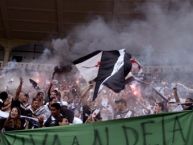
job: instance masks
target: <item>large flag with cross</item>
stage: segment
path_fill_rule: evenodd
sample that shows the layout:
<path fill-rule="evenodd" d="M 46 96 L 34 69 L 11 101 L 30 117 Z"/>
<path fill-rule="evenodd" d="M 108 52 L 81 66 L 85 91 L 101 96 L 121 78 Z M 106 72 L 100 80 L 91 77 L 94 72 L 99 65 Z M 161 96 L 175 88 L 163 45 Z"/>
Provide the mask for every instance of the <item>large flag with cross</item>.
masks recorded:
<path fill-rule="evenodd" d="M 95 81 L 96 83 L 94 90 L 93 99 L 94 100 L 96 99 L 98 92 L 100 92 L 103 87 L 104 86 L 105 86 L 111 89 L 115 92 L 119 92 L 124 89 L 126 83 L 125 78 L 131 70 L 132 64 L 130 60 L 131 59 L 131 55 L 124 50 L 126 49 L 120 49 L 122 50 L 102 51 L 96 51 L 78 59 L 73 62 L 75 66 L 76 66 L 80 73 L 87 82 L 91 81 Z"/>

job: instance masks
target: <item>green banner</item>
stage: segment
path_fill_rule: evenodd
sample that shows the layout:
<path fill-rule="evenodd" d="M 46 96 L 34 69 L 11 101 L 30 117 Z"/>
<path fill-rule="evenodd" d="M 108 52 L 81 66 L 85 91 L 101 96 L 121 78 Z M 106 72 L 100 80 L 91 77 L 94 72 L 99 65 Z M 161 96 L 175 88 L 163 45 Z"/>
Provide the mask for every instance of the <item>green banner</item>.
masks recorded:
<path fill-rule="evenodd" d="M 2 132 L 0 136 L 0 145 L 193 145 L 193 111 L 186 111 L 188 112 L 168 113 L 140 117 L 136 117 L 127 119 L 115 120 L 111 121 L 99 122 L 91 124 L 75 125 L 64 126 L 43 128 L 30 130 L 14 131 L 6 132 Z"/>

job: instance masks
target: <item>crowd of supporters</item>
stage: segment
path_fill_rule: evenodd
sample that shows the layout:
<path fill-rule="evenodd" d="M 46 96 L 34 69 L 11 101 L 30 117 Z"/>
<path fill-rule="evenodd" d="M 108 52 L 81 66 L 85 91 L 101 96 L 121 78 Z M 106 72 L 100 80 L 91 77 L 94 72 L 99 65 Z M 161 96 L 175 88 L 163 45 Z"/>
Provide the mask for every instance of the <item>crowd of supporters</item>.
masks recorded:
<path fill-rule="evenodd" d="M 87 84 L 85 83 L 81 83 L 81 79 L 76 81 L 68 80 L 69 81 L 59 80 L 50 82 L 50 84 L 42 89 L 38 88 L 34 88 L 34 91 L 29 93 L 25 92 L 23 88 L 24 82 L 23 78 L 20 78 L 19 84 L 14 93 L 2 90 L 0 94 L 0 128 L 2 131 L 6 131 L 38 128 L 42 127 L 61 126 L 77 124 L 88 123 L 93 123 L 91 122 L 110 120 L 122 118 L 130 118 L 128 117 L 147 115 L 173 111 L 192 110 L 193 108 L 193 100 L 189 97 L 183 97 L 187 99 L 182 100 L 178 94 L 177 87 L 173 86 L 171 94 L 165 95 L 159 94 L 149 87 L 147 87 L 145 83 L 141 83 L 134 81 L 126 86 L 126 87 L 123 91 L 119 93 L 115 93 L 109 89 L 105 88 L 99 93 L 97 98 L 94 102 L 92 99 L 92 95 L 94 86 L 94 83 Z"/>

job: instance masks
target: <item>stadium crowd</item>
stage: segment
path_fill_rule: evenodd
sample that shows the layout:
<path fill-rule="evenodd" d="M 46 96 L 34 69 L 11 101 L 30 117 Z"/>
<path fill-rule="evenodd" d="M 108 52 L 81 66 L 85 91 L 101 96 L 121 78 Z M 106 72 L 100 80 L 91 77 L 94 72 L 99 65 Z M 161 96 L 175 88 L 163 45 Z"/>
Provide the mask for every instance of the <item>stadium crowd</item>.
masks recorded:
<path fill-rule="evenodd" d="M 54 80 L 42 89 L 36 86 L 34 87 L 34 91 L 26 93 L 23 88 L 24 83 L 24 79 L 21 77 L 17 88 L 15 88 L 15 93 L 11 93 L 7 91 L 2 90 L 0 94 L 0 130 L 5 131 L 39 128 L 42 127 L 61 126 L 94 122 L 124 118 L 168 112 L 176 111 L 189 110 L 193 110 L 193 101 L 190 96 L 185 97 L 184 101 L 179 97 L 176 85 L 172 87 L 172 93 L 168 93 L 162 94 L 155 90 L 149 87 L 151 85 L 135 81 L 132 81 L 126 85 L 125 89 L 118 94 L 107 88 L 104 88 L 98 95 L 97 99 L 93 102 L 92 97 L 94 87 L 94 83 L 86 84 L 80 77 L 78 81 L 74 79 L 70 80 Z"/>

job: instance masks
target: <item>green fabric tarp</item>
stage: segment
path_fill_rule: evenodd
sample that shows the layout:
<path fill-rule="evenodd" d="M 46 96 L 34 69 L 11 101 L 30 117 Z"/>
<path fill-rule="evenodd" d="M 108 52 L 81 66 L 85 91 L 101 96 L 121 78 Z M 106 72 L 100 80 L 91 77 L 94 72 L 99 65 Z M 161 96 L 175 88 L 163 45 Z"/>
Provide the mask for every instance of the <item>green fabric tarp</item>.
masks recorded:
<path fill-rule="evenodd" d="M 192 132 L 193 124 L 193 111 L 185 111 L 187 112 L 169 113 L 165 113 L 157 115 L 153 115 L 137 117 L 125 119 L 116 120 L 100 122 L 95 123 L 91 124 L 75 125 L 64 126 L 43 128 L 36 129 L 30 130 L 12 131 L 8 132 L 2 132 L 0 136 L 0 145 L 193 145 L 193 130 Z"/>

